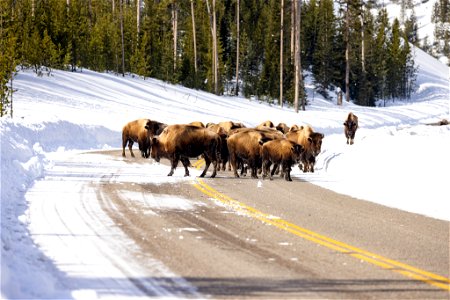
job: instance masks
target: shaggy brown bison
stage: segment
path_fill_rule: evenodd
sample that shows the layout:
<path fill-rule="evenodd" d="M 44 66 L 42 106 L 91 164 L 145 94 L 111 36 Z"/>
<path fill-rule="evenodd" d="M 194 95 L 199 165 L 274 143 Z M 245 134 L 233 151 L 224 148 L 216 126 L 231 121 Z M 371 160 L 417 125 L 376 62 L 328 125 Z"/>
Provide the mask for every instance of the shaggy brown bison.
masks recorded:
<path fill-rule="evenodd" d="M 281 164 L 282 172 L 286 181 L 292 181 L 290 174 L 292 165 L 298 162 L 303 151 L 303 147 L 295 142 L 292 141 L 285 138 L 282 139 L 277 139 L 267 142 L 262 145 L 261 151 L 263 170 L 263 178 L 267 177 L 270 170 L 270 166 L 274 163 L 273 168 L 269 178 L 272 180 L 273 174 Z"/>
<path fill-rule="evenodd" d="M 347 139 L 347 144 L 353 145 L 354 141 L 355 134 L 358 128 L 358 117 L 351 112 L 350 112 L 347 117 L 347 118 L 343 124 L 344 125 L 344 129 L 345 135 Z"/>
<path fill-rule="evenodd" d="M 321 151 L 322 139 L 324 138 L 324 134 L 316 132 L 309 126 L 302 126 L 301 129 L 288 132 L 286 136 L 289 140 L 293 141 L 303 146 L 304 150 L 301 155 L 300 159 L 300 163 L 299 167 L 305 172 L 314 172 L 315 159 Z"/>
<path fill-rule="evenodd" d="M 125 147 L 128 145 L 129 150 L 132 157 L 135 157 L 132 148 L 134 142 L 138 143 L 139 147 L 142 157 L 147 158 L 149 157 L 150 144 L 150 140 L 152 136 L 160 133 L 167 125 L 160 122 L 148 119 L 137 119 L 139 120 L 132 121 L 128 123 L 123 127 L 122 134 L 122 148 L 123 146 L 122 156 L 125 157 Z"/>
<path fill-rule="evenodd" d="M 257 170 L 262 167 L 261 150 L 261 146 L 266 142 L 275 138 L 275 136 L 270 132 L 264 130 L 250 129 L 238 129 L 237 131 L 229 136 L 227 141 L 227 145 L 229 153 L 229 158 L 235 177 L 239 177 L 237 170 L 239 163 L 242 167 L 244 163 L 250 167 L 252 178 L 257 178 Z M 244 168 L 242 168 L 241 175 L 243 174 Z"/>
<path fill-rule="evenodd" d="M 203 122 L 199 121 L 194 121 L 188 124 L 191 125 L 198 127 L 204 128 L 206 127 Z"/>
<path fill-rule="evenodd" d="M 181 125 L 170 125 L 166 127 L 160 135 L 152 139 L 151 148 L 151 157 L 159 162 L 161 157 L 168 158 L 171 162 L 171 169 L 168 176 L 172 176 L 180 159 L 185 167 L 185 176 L 189 176 L 189 158 L 203 155 L 205 162 L 205 168 L 200 177 L 204 177 L 212 161 L 214 168 L 211 178 L 216 176 L 218 162 L 220 153 L 221 141 L 219 135 L 208 129 L 190 125 Z"/>
<path fill-rule="evenodd" d="M 268 120 L 264 122 L 263 122 L 254 128 L 258 129 L 271 128 L 275 128 L 275 127 L 272 121 Z"/>
<path fill-rule="evenodd" d="M 224 172 L 226 168 L 226 162 L 227 164 L 229 158 L 229 154 L 227 146 L 227 141 L 228 135 L 225 130 L 225 129 L 220 126 L 221 125 L 209 123 L 207 127 L 207 129 L 208 129 L 216 133 L 220 136 L 221 140 L 220 158 L 219 165 L 219 171 L 221 168 Z"/>
<path fill-rule="evenodd" d="M 279 123 L 275 128 L 279 131 L 283 133 L 284 134 L 288 132 L 290 128 L 284 123 Z"/>

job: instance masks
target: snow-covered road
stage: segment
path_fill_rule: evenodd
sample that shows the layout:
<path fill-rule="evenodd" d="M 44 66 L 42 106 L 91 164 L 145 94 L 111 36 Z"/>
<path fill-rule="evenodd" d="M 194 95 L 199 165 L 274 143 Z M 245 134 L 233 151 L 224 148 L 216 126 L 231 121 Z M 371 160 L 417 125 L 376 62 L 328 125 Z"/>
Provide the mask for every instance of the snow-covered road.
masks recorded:
<path fill-rule="evenodd" d="M 143 254 L 139 249 L 107 215 L 101 205 L 109 205 L 108 196 L 100 193 L 98 186 L 112 182 L 123 184 L 134 184 L 159 175 L 149 173 L 147 169 L 137 164 L 127 163 L 121 160 L 105 159 L 105 155 L 87 154 L 75 154 L 70 157 L 55 159 L 53 164 L 45 173 L 44 179 L 39 181 L 27 192 L 26 197 L 29 207 L 23 221 L 29 224 L 31 236 L 44 255 L 42 263 L 54 264 L 58 271 L 53 272 L 54 279 L 59 285 L 52 288 L 56 293 L 50 296 L 47 291 L 45 297 L 52 296 L 58 297 L 61 290 L 72 291 L 71 297 L 78 299 L 114 298 L 121 299 L 128 296 L 139 297 L 170 297 L 182 289 L 195 295 L 195 289 L 168 269 L 148 253 Z M 151 279 L 158 278 L 173 278 L 172 291 Z M 179 209 L 186 205 L 185 200 L 175 200 L 171 203 Z M 161 207 L 147 201 L 148 209 Z M 168 202 L 161 202 L 163 207 Z M 44 296 L 36 293 L 37 297 Z"/>

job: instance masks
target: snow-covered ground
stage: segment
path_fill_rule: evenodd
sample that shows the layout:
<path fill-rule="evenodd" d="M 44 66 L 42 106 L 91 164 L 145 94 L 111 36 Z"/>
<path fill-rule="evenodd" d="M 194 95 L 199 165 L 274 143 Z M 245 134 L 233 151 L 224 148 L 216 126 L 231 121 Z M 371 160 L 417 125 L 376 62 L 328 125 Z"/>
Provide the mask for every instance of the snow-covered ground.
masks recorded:
<path fill-rule="evenodd" d="M 14 119 L 4 118 L 0 119 L 1 152 L 1 296 L 7 298 L 54 298 L 139 297 L 143 294 L 126 280 L 127 268 L 133 268 L 133 273 L 152 277 L 147 272 L 177 278 L 149 256 L 152 266 L 144 270 L 122 263 L 120 255 L 114 258 L 117 264 L 113 266 L 101 259 L 111 254 L 107 251 L 112 245 L 95 243 L 88 235 L 107 231 L 119 239 L 126 239 L 118 229 L 107 225 L 109 221 L 95 202 L 90 200 L 89 212 L 98 215 L 102 222 L 89 216 L 81 216 L 78 205 L 87 204 L 85 200 L 97 197 L 89 183 L 101 181 L 102 174 L 121 173 L 114 180 L 118 182 L 176 182 L 180 180 L 190 180 L 199 173 L 192 169 L 191 179 L 183 177 L 182 168 L 178 168 L 173 177 L 167 177 L 168 167 L 149 162 L 147 166 L 126 163 L 131 157 L 114 159 L 96 154 L 79 154 L 91 150 L 121 148 L 121 130 L 124 124 L 132 120 L 145 117 L 167 123 L 238 121 L 252 127 L 266 120 L 289 124 L 309 124 L 326 135 L 314 174 L 302 174 L 296 167 L 292 173 L 294 180 L 299 178 L 327 188 L 365 200 L 440 219 L 450 221 L 450 210 L 448 173 L 450 169 L 450 126 L 428 126 L 424 124 L 450 118 L 449 68 L 417 49 L 415 61 L 419 64 L 418 89 L 410 100 L 389 103 L 387 107 L 369 108 L 346 103 L 341 108 L 313 93 L 311 87 L 307 85 L 310 104 L 305 112 L 294 113 L 292 108 L 281 108 L 238 97 L 220 97 L 151 79 L 143 80 L 136 77 L 124 77 L 85 70 L 78 73 L 54 71 L 51 77 L 38 77 L 30 71 L 20 72 L 15 80 Z M 198 203 L 169 196 L 163 199 L 143 194 L 130 197 L 143 202 L 149 213 L 157 213 L 162 209 L 193 209 Z M 346 145 L 342 124 L 350 110 L 359 117 L 360 127 L 356 134 L 355 145 Z M 154 295 L 162 297 L 170 296 L 171 292 L 155 288 Z M 72 255 L 74 244 L 89 250 Z M 68 203 L 65 210 L 59 210 L 62 198 Z"/>

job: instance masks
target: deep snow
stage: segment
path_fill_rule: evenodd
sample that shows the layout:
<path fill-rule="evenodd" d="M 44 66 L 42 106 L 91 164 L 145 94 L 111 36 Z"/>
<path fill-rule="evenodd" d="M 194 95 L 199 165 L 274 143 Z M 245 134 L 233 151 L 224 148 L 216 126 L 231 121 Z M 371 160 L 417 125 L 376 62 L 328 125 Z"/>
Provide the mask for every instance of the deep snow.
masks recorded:
<path fill-rule="evenodd" d="M 122 297 L 126 290 L 129 297 L 144 296 L 126 282 L 124 272 L 113 268 L 108 261 L 93 264 L 110 245 L 94 245 L 91 239 L 81 240 L 83 247 L 90 250 L 70 256 L 70 246 L 81 241 L 64 231 L 80 226 L 77 215 L 66 215 L 71 225 L 58 227 L 60 217 L 48 210 L 60 209 L 58 201 L 62 196 L 77 210 L 78 200 L 96 195 L 84 183 L 99 180 L 100 175 L 121 171 L 118 182 L 176 182 L 180 180 L 191 180 L 199 173 L 192 169 L 190 179 L 182 177 L 184 173 L 179 166 L 173 178 L 166 177 L 169 168 L 150 162 L 144 170 L 139 164 L 127 164 L 121 159 L 110 159 L 94 154 L 78 154 L 90 150 L 121 148 L 121 127 L 129 121 L 144 117 L 168 123 L 185 123 L 197 120 L 205 123 L 232 120 L 244 122 L 248 126 L 254 126 L 266 120 L 296 124 L 309 124 L 325 135 L 322 152 L 319 156 L 314 174 L 302 174 L 296 167 L 292 173 L 294 181 L 299 178 L 327 188 L 365 200 L 440 219 L 450 221 L 448 174 L 450 167 L 450 126 L 428 126 L 424 124 L 450 117 L 450 103 L 449 68 L 416 48 L 416 61 L 419 65 L 418 88 L 411 100 L 388 103 L 388 107 L 368 108 L 345 103 L 341 108 L 313 93 L 311 83 L 307 87 L 310 104 L 305 112 L 296 113 L 289 107 L 282 108 L 238 97 L 221 97 L 151 79 L 144 80 L 132 76 L 123 77 L 86 70 L 76 73 L 54 71 L 51 76 L 38 77 L 30 71 L 20 72 L 15 80 L 14 119 L 2 118 L 0 123 L 1 143 L 1 295 L 7 298 L 69 298 Z M 198 204 L 168 195 L 166 200 L 143 194 L 133 194 L 129 197 L 143 202 L 151 214 L 163 209 L 191 209 Z M 360 126 L 353 146 L 346 145 L 342 123 L 350 110 L 359 117 Z M 90 226 L 101 232 L 108 229 L 108 218 L 99 216 L 105 223 L 90 220 Z M 157 274 L 177 278 L 155 260 L 153 271 Z M 156 289 L 154 294 L 161 297 L 171 296 L 170 292 Z M 120 240 L 126 239 L 118 229 L 110 231 Z M 148 275 L 137 266 L 127 266 L 139 274 Z M 68 246 L 60 248 L 55 240 L 63 241 Z M 91 207 L 92 211 L 101 215 L 101 208 Z M 104 274 L 115 280 L 105 283 Z M 123 258 L 117 256 L 118 265 L 127 265 L 120 262 Z M 120 291 L 111 291 L 119 283 Z M 81 226 L 80 233 L 85 233 L 86 227 Z M 107 291 L 99 293 L 99 285 Z"/>

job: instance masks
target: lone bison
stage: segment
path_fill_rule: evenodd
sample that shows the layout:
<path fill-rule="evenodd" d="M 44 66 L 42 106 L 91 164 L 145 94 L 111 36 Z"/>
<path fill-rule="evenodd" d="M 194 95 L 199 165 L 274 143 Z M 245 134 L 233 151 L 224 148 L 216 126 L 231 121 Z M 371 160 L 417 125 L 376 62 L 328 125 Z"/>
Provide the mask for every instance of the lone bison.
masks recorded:
<path fill-rule="evenodd" d="M 133 143 L 137 142 L 141 153 L 142 157 L 148 158 L 150 153 L 149 154 L 150 147 L 151 137 L 160 133 L 167 125 L 160 122 L 148 119 L 140 119 L 129 122 L 123 127 L 122 134 L 122 156 L 125 157 L 125 147 L 128 145 L 129 150 L 132 157 L 136 157 L 135 156 L 132 150 Z"/>
<path fill-rule="evenodd" d="M 180 159 L 185 167 L 185 176 L 189 176 L 189 158 L 203 155 L 205 162 L 205 168 L 200 177 L 204 177 L 212 161 L 214 168 L 211 178 L 216 176 L 218 162 L 220 155 L 221 140 L 218 134 L 208 129 L 190 125 L 177 124 L 167 126 L 160 135 L 153 138 L 151 145 L 151 157 L 159 162 L 161 157 L 169 159 L 171 163 L 171 169 L 168 176 L 172 176 Z"/>
<path fill-rule="evenodd" d="M 272 181 L 273 175 L 279 166 L 281 165 L 282 171 L 284 175 L 285 180 L 292 181 L 290 174 L 292 165 L 298 162 L 303 151 L 303 147 L 295 142 L 292 141 L 285 138 L 281 139 L 276 139 L 263 144 L 261 151 L 262 160 L 263 168 L 263 178 L 267 177 L 272 163 L 274 164 L 272 171 L 269 177 Z"/>
<path fill-rule="evenodd" d="M 286 135 L 288 139 L 297 143 L 303 146 L 304 150 L 301 155 L 300 159 L 300 163 L 299 167 L 301 168 L 303 172 L 314 172 L 314 167 L 316 160 L 316 158 L 321 151 L 322 139 L 324 138 L 324 134 L 316 132 L 314 132 L 313 128 L 309 126 L 303 126 L 298 130 L 289 131 Z"/>
<path fill-rule="evenodd" d="M 353 145 L 354 141 L 355 134 L 358 128 L 358 117 L 351 112 L 350 112 L 347 117 L 347 118 L 343 124 L 344 125 L 344 129 L 345 135 L 347 139 L 347 144 Z"/>

